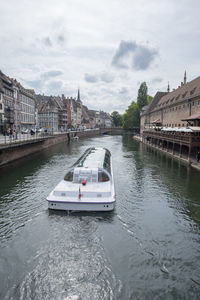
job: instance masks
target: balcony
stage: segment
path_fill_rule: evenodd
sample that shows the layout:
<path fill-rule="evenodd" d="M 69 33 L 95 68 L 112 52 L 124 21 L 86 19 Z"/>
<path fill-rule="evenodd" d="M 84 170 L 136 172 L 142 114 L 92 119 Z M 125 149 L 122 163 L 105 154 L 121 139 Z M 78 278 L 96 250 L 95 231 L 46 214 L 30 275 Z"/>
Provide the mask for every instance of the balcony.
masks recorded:
<path fill-rule="evenodd" d="M 183 145 L 188 146 L 190 145 L 195 146 L 200 146 L 200 137 L 199 133 L 191 132 L 186 133 L 184 132 L 167 132 L 152 130 L 146 130 L 144 131 L 143 132 L 143 136 L 144 138 L 148 138 L 160 140 L 169 142 Z"/>

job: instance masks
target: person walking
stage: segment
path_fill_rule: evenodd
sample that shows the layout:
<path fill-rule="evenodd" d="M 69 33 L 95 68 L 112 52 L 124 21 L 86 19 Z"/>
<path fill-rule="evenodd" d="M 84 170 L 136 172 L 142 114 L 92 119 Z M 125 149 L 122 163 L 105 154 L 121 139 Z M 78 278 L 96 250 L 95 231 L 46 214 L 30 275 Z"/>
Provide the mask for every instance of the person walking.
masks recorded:
<path fill-rule="evenodd" d="M 11 129 L 9 129 L 9 136 L 10 142 L 13 136 L 13 130 Z"/>

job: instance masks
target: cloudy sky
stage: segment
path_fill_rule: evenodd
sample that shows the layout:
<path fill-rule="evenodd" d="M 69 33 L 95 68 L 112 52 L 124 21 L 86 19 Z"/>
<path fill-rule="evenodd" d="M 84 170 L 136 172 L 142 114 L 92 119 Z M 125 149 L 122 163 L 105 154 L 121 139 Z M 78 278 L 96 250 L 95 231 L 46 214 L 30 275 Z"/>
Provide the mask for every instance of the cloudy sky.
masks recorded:
<path fill-rule="evenodd" d="M 137 93 L 141 82 L 146 81 L 148 88 L 148 93 L 153 96 L 158 91 L 166 91 L 169 80 L 171 90 L 177 87 L 183 79 L 184 71 L 187 70 L 187 77 L 189 81 L 200 75 L 200 23 L 199 19 L 200 5 L 200 0 L 100 0 L 0 0 L 0 69 L 9 76 L 15 78 L 23 84 L 25 88 L 34 88 L 37 93 L 43 93 L 47 95 L 57 95 L 76 96 L 78 87 L 80 88 L 81 100 L 91 109 L 103 110 L 109 112 L 116 110 L 123 113 L 131 102 L 137 99 Z"/>

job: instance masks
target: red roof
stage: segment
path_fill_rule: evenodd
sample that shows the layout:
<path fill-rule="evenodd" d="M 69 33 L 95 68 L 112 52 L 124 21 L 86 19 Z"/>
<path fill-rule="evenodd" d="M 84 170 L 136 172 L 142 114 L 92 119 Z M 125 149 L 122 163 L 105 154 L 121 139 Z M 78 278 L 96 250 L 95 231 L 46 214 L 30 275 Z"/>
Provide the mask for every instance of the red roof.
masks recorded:
<path fill-rule="evenodd" d="M 182 121 L 189 121 L 196 120 L 200 120 L 200 113 L 195 113 L 197 114 L 194 114 L 188 117 L 189 118 L 182 119 Z"/>

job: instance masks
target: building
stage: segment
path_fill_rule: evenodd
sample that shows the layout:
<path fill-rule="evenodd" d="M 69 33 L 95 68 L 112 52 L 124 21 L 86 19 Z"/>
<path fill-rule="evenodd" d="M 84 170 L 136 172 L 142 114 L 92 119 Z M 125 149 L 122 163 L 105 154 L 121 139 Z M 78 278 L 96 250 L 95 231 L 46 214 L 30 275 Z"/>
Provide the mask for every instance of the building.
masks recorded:
<path fill-rule="evenodd" d="M 200 76 L 187 83 L 186 72 L 183 81 L 179 87 L 170 92 L 168 87 L 168 92 L 157 92 L 152 101 L 141 114 L 141 135 L 143 139 L 157 145 L 160 145 L 173 153 L 177 150 L 180 156 L 184 153 L 190 162 L 191 156 L 195 156 L 196 152 L 200 150 Z"/>
<path fill-rule="evenodd" d="M 142 132 L 145 127 L 150 127 L 158 122 L 161 126 L 168 127 L 183 127 L 187 126 L 187 118 L 191 118 L 196 113 L 200 112 L 200 77 L 197 78 L 187 83 L 185 73 L 184 80 L 179 87 L 171 92 L 164 93 L 160 92 L 157 93 L 150 104 L 147 108 L 145 112 L 141 116 L 141 128 Z M 200 126 L 198 119 L 193 121 L 193 125 Z"/>
<path fill-rule="evenodd" d="M 66 107 L 63 100 L 64 100 L 63 97 L 56 96 L 58 97 L 53 97 L 53 98 L 58 109 L 58 130 L 61 131 L 65 131 L 67 130 L 68 122 L 67 120 L 68 118 L 67 108 Z"/>
<path fill-rule="evenodd" d="M 36 105 L 35 98 L 35 94 L 33 90 L 25 89 L 20 83 L 19 85 L 19 90 L 18 88 L 19 96 L 19 102 L 21 107 L 20 125 L 21 130 L 28 129 L 28 130 L 35 129 L 35 123 L 36 125 L 35 117 Z"/>
<path fill-rule="evenodd" d="M 2 133 L 8 130 L 9 129 L 14 129 L 14 91 L 11 79 L 4 74 L 0 71 L 0 83 L 1 93 L 0 91 L 1 98 L 0 107 L 1 121 L 0 127 L 1 125 L 1 131 Z"/>
<path fill-rule="evenodd" d="M 4 119 L 4 110 L 3 95 L 3 85 L 0 79 L 0 133 L 3 133 Z"/>
<path fill-rule="evenodd" d="M 54 98 L 50 96 L 43 102 L 42 100 L 38 105 L 38 114 L 39 128 L 43 128 L 43 129 L 53 133 L 54 132 L 58 132 L 59 130 L 59 118 L 58 107 L 55 102 Z"/>

